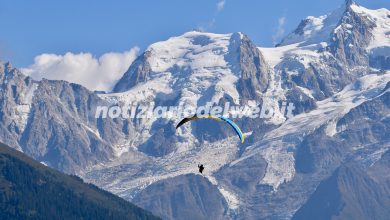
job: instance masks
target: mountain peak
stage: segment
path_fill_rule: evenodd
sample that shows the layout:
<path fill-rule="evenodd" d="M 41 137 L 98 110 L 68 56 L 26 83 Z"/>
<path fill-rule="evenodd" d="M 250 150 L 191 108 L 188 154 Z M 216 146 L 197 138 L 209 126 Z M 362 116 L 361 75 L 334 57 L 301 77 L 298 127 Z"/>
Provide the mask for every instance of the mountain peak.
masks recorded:
<path fill-rule="evenodd" d="M 11 63 L 9 62 L 5 62 L 4 65 L 7 70 L 11 70 L 13 68 Z"/>
<path fill-rule="evenodd" d="M 163 41 L 157 42 L 149 46 L 144 53 L 133 62 L 129 69 L 118 82 L 114 88 L 113 92 L 122 92 L 127 91 L 131 88 L 141 83 L 152 80 L 161 80 L 170 78 L 170 76 L 175 77 L 183 77 L 200 74 L 199 78 L 205 71 L 214 76 L 221 74 L 221 68 L 227 65 L 231 56 L 237 50 L 232 50 L 232 46 L 238 47 L 245 35 L 239 32 L 234 33 L 222 34 L 194 31 L 189 31 L 177 36 L 175 36 Z M 238 71 L 231 74 L 239 75 Z M 165 75 L 169 72 L 171 74 Z"/>
<path fill-rule="evenodd" d="M 0 74 L 9 73 L 13 68 L 11 63 L 9 62 L 1 62 L 0 60 Z"/>
<path fill-rule="evenodd" d="M 345 0 L 345 5 L 347 8 L 351 6 L 352 5 L 356 5 L 356 2 L 353 0 Z"/>
<path fill-rule="evenodd" d="M 293 32 L 289 34 L 278 44 L 275 46 L 284 46 L 298 43 L 302 46 L 313 44 L 318 44 L 322 42 L 328 42 L 330 37 L 328 36 L 332 36 L 335 30 L 339 27 L 341 23 L 345 23 L 351 20 L 351 16 L 360 17 L 362 13 L 370 15 L 370 17 L 378 15 L 378 10 L 370 10 L 363 7 L 358 4 L 353 0 L 345 0 L 344 4 L 336 10 L 329 14 L 317 17 L 309 16 L 301 21 L 297 28 Z M 363 24 L 370 23 L 370 19 L 365 18 L 361 18 Z M 346 26 L 352 27 L 351 28 L 361 24 L 350 24 Z M 350 19 L 344 19 L 348 17 Z"/>

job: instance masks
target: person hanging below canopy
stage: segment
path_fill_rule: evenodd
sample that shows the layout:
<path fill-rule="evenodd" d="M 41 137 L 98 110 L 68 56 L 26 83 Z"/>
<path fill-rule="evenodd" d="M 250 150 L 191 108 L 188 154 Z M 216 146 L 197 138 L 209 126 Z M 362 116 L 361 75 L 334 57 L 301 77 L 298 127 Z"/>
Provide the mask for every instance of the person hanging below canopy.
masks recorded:
<path fill-rule="evenodd" d="M 200 173 L 202 174 L 204 169 L 205 168 L 203 164 L 199 164 L 201 165 L 198 164 L 198 167 Z"/>

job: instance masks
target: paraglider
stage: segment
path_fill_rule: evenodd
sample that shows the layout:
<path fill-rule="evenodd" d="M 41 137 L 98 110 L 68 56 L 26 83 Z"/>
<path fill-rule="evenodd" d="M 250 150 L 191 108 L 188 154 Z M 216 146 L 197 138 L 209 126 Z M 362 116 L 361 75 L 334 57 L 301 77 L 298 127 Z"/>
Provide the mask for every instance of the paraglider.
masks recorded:
<path fill-rule="evenodd" d="M 234 130 L 239 137 L 241 141 L 241 143 L 244 143 L 244 139 L 245 139 L 244 135 L 239 127 L 232 121 L 225 117 L 221 116 L 206 115 L 202 115 L 198 116 L 199 115 L 195 115 L 191 117 L 185 118 L 182 120 L 177 124 L 176 129 L 177 129 L 187 122 L 198 119 L 206 118 L 223 121 L 227 122 Z"/>
<path fill-rule="evenodd" d="M 200 173 L 202 174 L 202 173 L 204 169 L 204 168 L 203 164 L 199 165 L 198 163 L 198 168 Z"/>

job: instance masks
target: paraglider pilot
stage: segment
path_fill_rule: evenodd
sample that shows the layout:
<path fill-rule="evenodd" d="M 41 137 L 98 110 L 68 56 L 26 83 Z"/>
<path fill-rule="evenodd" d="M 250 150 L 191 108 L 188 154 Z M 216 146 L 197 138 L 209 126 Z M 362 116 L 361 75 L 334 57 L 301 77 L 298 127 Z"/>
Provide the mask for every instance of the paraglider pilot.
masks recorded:
<path fill-rule="evenodd" d="M 203 172 L 204 168 L 203 164 L 199 164 L 201 165 L 198 164 L 199 171 L 201 174 Z"/>

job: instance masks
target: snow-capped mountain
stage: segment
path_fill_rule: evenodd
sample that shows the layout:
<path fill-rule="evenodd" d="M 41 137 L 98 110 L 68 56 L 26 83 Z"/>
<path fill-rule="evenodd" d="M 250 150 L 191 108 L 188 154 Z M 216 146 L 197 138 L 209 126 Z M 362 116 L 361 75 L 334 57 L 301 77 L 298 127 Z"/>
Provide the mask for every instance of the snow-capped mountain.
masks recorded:
<path fill-rule="evenodd" d="M 348 0 L 343 6 L 328 15 L 303 19 L 299 27 L 273 48 L 258 47 L 243 33 L 217 34 L 192 31 L 151 45 L 132 64 L 110 93 L 102 94 L 92 92 L 79 85 L 49 80 L 35 81 L 6 64 L 0 65 L 1 94 L 0 99 L 0 141 L 60 170 L 78 174 L 86 180 L 129 200 L 167 219 L 242 219 L 285 219 L 330 218 L 338 214 L 352 218 L 375 216 L 379 219 L 390 214 L 383 204 L 387 204 L 390 193 L 389 176 L 383 174 L 389 162 L 390 62 L 390 11 L 386 9 L 370 10 Z M 283 101 L 294 103 L 296 116 L 289 119 L 277 109 L 272 119 L 234 118 L 249 138 L 242 146 L 234 133 L 222 124 L 204 120 L 186 124 L 176 132 L 175 125 L 182 118 L 160 119 L 151 118 L 135 119 L 95 119 L 96 106 L 131 103 L 176 106 L 181 102 L 195 107 L 211 102 L 221 105 L 227 102 L 241 105 L 253 102 L 279 107 Z M 361 197 L 375 195 L 370 201 L 374 209 L 354 212 L 352 207 L 363 207 L 367 205 Z M 321 197 L 328 192 L 332 194 L 324 200 L 333 205 L 324 210 Z M 205 175 L 197 175 L 197 163 L 205 164 Z M 356 196 L 350 195 L 359 190 L 363 191 Z"/>
<path fill-rule="evenodd" d="M 105 105 L 104 101 L 92 92 L 81 86 L 63 81 L 56 81 L 46 80 L 36 81 L 22 74 L 19 70 L 12 68 L 9 63 L 1 63 L 0 68 L 1 89 L 0 98 L 1 111 L 0 115 L 1 121 L 0 140 L 12 147 L 22 151 L 40 161 L 60 170 L 71 173 L 79 173 L 83 168 L 111 159 L 116 155 L 111 145 L 128 136 L 129 131 L 125 130 L 126 122 L 120 120 L 108 121 L 96 119 L 93 110 L 98 105 Z"/>

